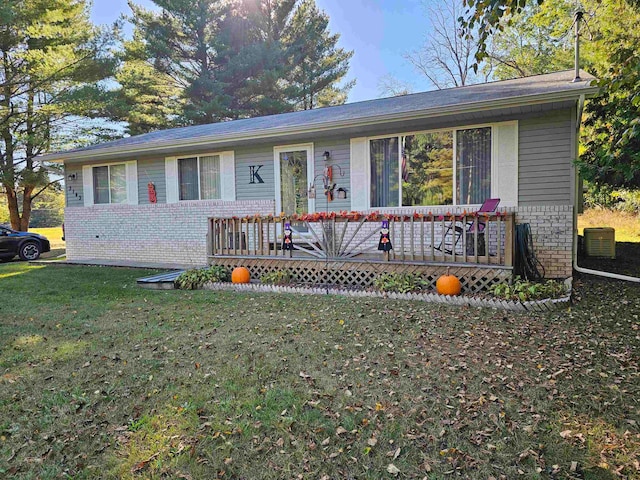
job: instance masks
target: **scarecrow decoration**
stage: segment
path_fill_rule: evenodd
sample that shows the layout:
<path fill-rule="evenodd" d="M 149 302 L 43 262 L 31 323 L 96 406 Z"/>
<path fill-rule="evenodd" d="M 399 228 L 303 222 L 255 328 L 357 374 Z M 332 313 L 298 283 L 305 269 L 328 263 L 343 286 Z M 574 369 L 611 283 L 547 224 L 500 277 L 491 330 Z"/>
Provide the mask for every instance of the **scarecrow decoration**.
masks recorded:
<path fill-rule="evenodd" d="M 284 226 L 282 249 L 285 250 L 292 251 L 294 248 L 292 237 L 292 233 L 291 224 L 287 221 Z"/>
<path fill-rule="evenodd" d="M 388 252 L 393 249 L 389 235 L 389 220 L 383 220 L 381 225 L 380 238 L 378 248 L 379 251 Z"/>

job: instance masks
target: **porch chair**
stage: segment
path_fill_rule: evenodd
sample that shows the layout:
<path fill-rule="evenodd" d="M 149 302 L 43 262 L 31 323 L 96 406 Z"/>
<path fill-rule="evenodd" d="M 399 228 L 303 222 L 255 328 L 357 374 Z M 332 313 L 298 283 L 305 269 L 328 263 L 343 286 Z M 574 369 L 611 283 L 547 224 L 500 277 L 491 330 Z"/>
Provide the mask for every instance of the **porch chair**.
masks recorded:
<path fill-rule="evenodd" d="M 452 222 L 447 228 L 440 244 L 436 249 L 444 253 L 451 255 L 457 246 L 463 236 L 464 231 L 466 231 L 467 235 L 472 235 L 476 232 L 474 228 L 476 224 L 474 221 L 470 221 L 463 225 L 462 222 Z M 496 210 L 500 202 L 500 198 L 492 198 L 486 200 L 476 212 L 476 214 L 489 213 L 494 213 Z M 483 234 L 486 228 L 486 222 L 479 217 L 478 216 L 477 226 L 479 235 Z M 447 242 L 447 237 L 451 237 L 451 242 Z"/>

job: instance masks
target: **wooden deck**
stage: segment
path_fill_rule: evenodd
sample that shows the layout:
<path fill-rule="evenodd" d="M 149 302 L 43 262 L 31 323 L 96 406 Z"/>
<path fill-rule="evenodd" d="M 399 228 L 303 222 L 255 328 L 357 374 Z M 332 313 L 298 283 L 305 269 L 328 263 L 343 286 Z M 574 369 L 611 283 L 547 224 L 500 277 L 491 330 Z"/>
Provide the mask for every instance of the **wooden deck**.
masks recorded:
<path fill-rule="evenodd" d="M 423 215 L 385 216 L 352 212 L 341 217 L 315 214 L 298 217 L 285 217 L 259 216 L 244 218 L 209 218 L 208 262 L 229 267 L 242 266 L 248 267 L 254 279 L 267 273 L 285 269 L 293 272 L 300 283 L 342 285 L 369 287 L 381 273 L 417 273 L 435 286 L 435 280 L 449 269 L 461 279 L 464 291 L 478 291 L 511 277 L 513 261 L 514 214 L 462 215 Z M 382 220 L 389 221 L 389 238 L 393 248 L 387 252 L 378 250 Z M 283 234 L 287 224 L 291 227 L 293 249 L 283 249 Z"/>

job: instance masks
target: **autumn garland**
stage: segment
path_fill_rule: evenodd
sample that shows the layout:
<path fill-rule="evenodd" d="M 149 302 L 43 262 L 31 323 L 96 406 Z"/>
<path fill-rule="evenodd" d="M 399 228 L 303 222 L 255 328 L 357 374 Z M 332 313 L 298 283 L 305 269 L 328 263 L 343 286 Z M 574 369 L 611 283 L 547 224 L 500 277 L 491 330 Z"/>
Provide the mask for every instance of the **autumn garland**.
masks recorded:
<path fill-rule="evenodd" d="M 483 212 L 467 212 L 466 210 L 461 214 L 453 214 L 449 212 L 443 215 L 435 215 L 431 212 L 425 213 L 415 212 L 411 215 L 399 215 L 374 211 L 366 214 L 362 212 L 351 211 L 327 212 L 319 212 L 300 214 L 295 214 L 288 216 L 283 212 L 279 215 L 264 215 L 258 214 L 241 217 L 233 216 L 232 219 L 246 221 L 264 219 L 272 221 L 282 221 L 286 219 L 293 221 L 300 221 L 315 222 L 329 220 L 349 220 L 358 221 L 363 218 L 368 221 L 380 221 L 384 220 L 401 221 L 417 220 L 440 221 L 446 220 L 453 221 L 465 221 L 471 218 L 483 218 L 487 219 L 491 216 L 500 217 L 506 217 L 508 212 L 495 212 L 490 214 Z"/>

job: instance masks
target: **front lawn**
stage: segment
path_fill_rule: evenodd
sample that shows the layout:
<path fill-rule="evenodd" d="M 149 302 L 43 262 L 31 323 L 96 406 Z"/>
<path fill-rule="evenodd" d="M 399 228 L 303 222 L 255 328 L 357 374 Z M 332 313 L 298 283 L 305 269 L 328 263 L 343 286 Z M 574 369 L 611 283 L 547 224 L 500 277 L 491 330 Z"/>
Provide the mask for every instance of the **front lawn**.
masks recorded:
<path fill-rule="evenodd" d="M 90 267 L 38 266 L 12 262 L 0 268 L 0 478 L 31 478 L 335 479 L 340 478 L 599 479 L 640 478 L 640 354 L 640 289 L 635 285 L 592 279 L 578 283 L 579 304 L 556 313 L 540 316 L 381 299 L 142 290 L 134 282 L 146 271 Z"/>
<path fill-rule="evenodd" d="M 30 228 L 29 231 L 31 232 L 40 234 L 46 237 L 50 242 L 52 249 L 58 249 L 65 248 L 66 243 L 62 238 L 63 234 L 62 227 L 54 227 L 50 228 Z"/>

